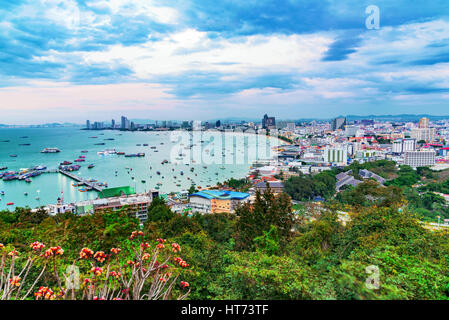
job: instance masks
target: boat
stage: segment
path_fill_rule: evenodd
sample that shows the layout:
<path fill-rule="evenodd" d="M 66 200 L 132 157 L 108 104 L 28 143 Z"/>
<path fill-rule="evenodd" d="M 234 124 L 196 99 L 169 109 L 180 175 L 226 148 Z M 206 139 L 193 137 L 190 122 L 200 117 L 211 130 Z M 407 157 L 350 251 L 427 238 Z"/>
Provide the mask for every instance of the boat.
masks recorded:
<path fill-rule="evenodd" d="M 86 158 L 86 156 L 82 155 L 80 155 L 79 158 L 82 159 Z"/>
<path fill-rule="evenodd" d="M 14 205 L 14 203 L 12 202 L 10 202 L 5 205 L 9 206 Z"/>
<path fill-rule="evenodd" d="M 13 154 L 14 155 L 10 155 L 10 157 L 17 157 L 17 155 Z"/>
<path fill-rule="evenodd" d="M 5 192 L 4 191 L 0 191 L 0 195 L 5 195 Z"/>
<path fill-rule="evenodd" d="M 19 146 L 28 146 L 32 145 L 28 143 L 26 144 L 19 144 Z"/>
<path fill-rule="evenodd" d="M 24 182 L 31 183 L 31 179 L 29 178 L 28 178 L 24 180 L 26 181 Z"/>
<path fill-rule="evenodd" d="M 69 161 L 65 161 L 59 164 L 62 165 L 70 165 L 73 163 Z"/>
<path fill-rule="evenodd" d="M 5 170 L 9 168 L 6 166 L 1 166 L 0 168 L 0 172 L 1 170 Z"/>
<path fill-rule="evenodd" d="M 46 148 L 42 150 L 41 153 L 58 153 L 61 151 L 57 148 Z"/>
<path fill-rule="evenodd" d="M 161 174 L 159 171 L 155 172 L 159 175 Z"/>
<path fill-rule="evenodd" d="M 105 143 L 96 143 L 98 144 L 94 144 L 97 145 L 105 145 Z"/>
<path fill-rule="evenodd" d="M 142 183 L 146 183 L 146 180 L 141 180 Z"/>
<path fill-rule="evenodd" d="M 118 152 L 115 154 L 120 155 L 125 155 L 125 152 Z"/>
<path fill-rule="evenodd" d="M 83 162 L 86 160 L 84 159 L 77 159 L 73 161 L 77 162 Z"/>
<path fill-rule="evenodd" d="M 89 166 L 88 164 L 88 169 L 90 169 L 96 167 L 92 164 L 90 164 Z"/>
<path fill-rule="evenodd" d="M 88 151 L 86 150 L 82 150 L 81 153 L 88 153 Z"/>
<path fill-rule="evenodd" d="M 25 194 L 23 195 L 28 196 L 28 193 L 26 192 L 23 193 Z"/>
<path fill-rule="evenodd" d="M 143 146 L 148 146 L 148 144 L 143 144 Z"/>

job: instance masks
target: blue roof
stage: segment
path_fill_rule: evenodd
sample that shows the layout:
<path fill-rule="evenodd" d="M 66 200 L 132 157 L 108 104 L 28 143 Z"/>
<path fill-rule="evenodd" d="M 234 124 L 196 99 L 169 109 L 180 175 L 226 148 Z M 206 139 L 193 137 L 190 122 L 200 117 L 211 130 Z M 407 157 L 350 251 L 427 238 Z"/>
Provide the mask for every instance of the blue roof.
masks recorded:
<path fill-rule="evenodd" d="M 248 193 L 244 193 L 231 191 L 219 190 L 203 190 L 205 191 L 200 191 L 191 195 L 190 196 L 190 197 L 195 196 L 204 197 L 202 198 L 211 199 L 216 199 L 227 200 L 236 199 L 241 200 L 246 198 L 250 196 Z"/>

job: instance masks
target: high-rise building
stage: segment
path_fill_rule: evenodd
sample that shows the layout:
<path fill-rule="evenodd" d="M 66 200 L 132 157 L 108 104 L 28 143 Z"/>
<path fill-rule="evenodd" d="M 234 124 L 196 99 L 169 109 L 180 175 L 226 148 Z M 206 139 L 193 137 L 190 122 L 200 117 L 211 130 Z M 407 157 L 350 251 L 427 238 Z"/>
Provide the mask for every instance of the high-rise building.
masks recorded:
<path fill-rule="evenodd" d="M 331 130 L 334 131 L 338 130 L 339 129 L 344 129 L 344 128 L 347 123 L 347 121 L 345 117 L 340 117 L 332 120 L 331 126 Z"/>
<path fill-rule="evenodd" d="M 424 117 L 425 118 L 421 118 L 419 122 L 419 128 L 428 128 L 429 126 L 429 119 Z"/>
<path fill-rule="evenodd" d="M 113 118 L 111 121 L 111 128 L 115 128 L 115 121 Z"/>
<path fill-rule="evenodd" d="M 91 129 L 90 120 L 86 120 L 86 129 L 89 129 L 87 130 Z"/>
<path fill-rule="evenodd" d="M 221 122 L 222 121 L 218 120 L 216 122 L 216 126 L 215 124 L 216 128 L 219 128 L 221 126 Z"/>
<path fill-rule="evenodd" d="M 199 120 L 196 120 L 192 121 L 192 130 L 196 131 L 200 131 L 201 129 L 201 121 Z"/>
<path fill-rule="evenodd" d="M 269 115 L 265 114 L 262 120 L 262 128 L 267 129 L 274 129 L 276 128 L 276 124 L 275 117 L 269 117 L 267 116 Z"/>
<path fill-rule="evenodd" d="M 344 165 L 347 163 L 348 157 L 348 150 L 347 146 L 341 146 L 339 147 L 326 147 L 323 154 L 325 163 L 326 162 L 336 164 Z"/>
<path fill-rule="evenodd" d="M 408 139 L 396 139 L 393 143 L 392 152 L 396 154 L 401 154 L 405 152 L 414 151 L 416 150 L 416 139 L 406 138 Z"/>
<path fill-rule="evenodd" d="M 435 135 L 436 131 L 435 128 L 416 128 L 411 131 L 411 137 L 417 140 L 418 141 L 422 141 L 431 142 L 435 139 Z"/>
<path fill-rule="evenodd" d="M 127 129 L 127 121 L 128 121 L 126 117 L 124 116 L 122 116 L 121 119 L 121 129 Z"/>

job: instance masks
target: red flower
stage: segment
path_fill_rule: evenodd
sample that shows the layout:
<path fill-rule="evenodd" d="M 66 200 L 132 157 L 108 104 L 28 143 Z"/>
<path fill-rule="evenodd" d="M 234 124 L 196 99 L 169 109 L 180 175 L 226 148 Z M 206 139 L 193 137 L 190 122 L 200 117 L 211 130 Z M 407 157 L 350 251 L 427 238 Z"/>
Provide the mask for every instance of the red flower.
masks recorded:
<path fill-rule="evenodd" d="M 104 262 L 105 258 L 106 258 L 106 254 L 102 251 L 99 251 L 95 253 L 94 258 L 95 259 L 99 262 L 101 263 Z"/>
<path fill-rule="evenodd" d="M 36 241 L 31 244 L 30 243 L 30 248 L 34 249 L 32 250 L 38 251 L 42 250 L 45 246 L 43 243 Z"/>
<path fill-rule="evenodd" d="M 80 252 L 80 259 L 86 259 L 90 258 L 94 254 L 93 250 L 92 250 L 88 248 L 83 248 Z"/>
<path fill-rule="evenodd" d="M 12 251 L 7 254 L 11 257 L 17 257 L 19 254 L 19 252 L 14 249 Z"/>
<path fill-rule="evenodd" d="M 95 300 L 105 300 L 105 298 L 103 297 L 98 297 L 96 296 L 92 299 Z"/>
<path fill-rule="evenodd" d="M 141 231 L 133 231 L 130 237 L 132 239 L 133 239 L 143 236 L 143 232 Z"/>
<path fill-rule="evenodd" d="M 184 288 L 189 287 L 189 283 L 184 281 L 180 281 L 182 282 L 180 284 L 182 288 Z"/>
<path fill-rule="evenodd" d="M 95 267 L 94 266 L 91 270 L 91 272 L 97 276 L 97 277 L 101 275 L 103 272 L 103 268 Z"/>
<path fill-rule="evenodd" d="M 50 247 L 45 253 L 45 257 L 47 257 L 61 255 L 64 253 L 64 250 L 59 246 L 55 247 Z"/>
<path fill-rule="evenodd" d="M 141 242 L 141 246 L 140 244 L 142 250 L 146 250 L 145 249 L 150 247 L 150 244 L 146 242 L 142 243 Z"/>
<path fill-rule="evenodd" d="M 4 246 L 1 242 L 0 244 L 0 249 L 3 249 L 4 247 Z"/>
<path fill-rule="evenodd" d="M 38 291 L 34 294 L 37 301 L 39 298 L 43 298 L 49 300 L 53 300 L 55 297 L 54 293 L 50 288 L 41 286 Z"/>
<path fill-rule="evenodd" d="M 158 238 L 157 241 L 159 243 L 164 243 L 167 241 L 164 239 Z"/>
<path fill-rule="evenodd" d="M 11 279 L 9 279 L 10 284 L 13 286 L 19 287 L 20 285 L 21 278 L 17 276 L 15 276 Z"/>
<path fill-rule="evenodd" d="M 179 245 L 180 244 L 174 243 L 172 243 L 172 250 L 174 253 L 182 251 L 181 250 L 181 249 Z"/>
<path fill-rule="evenodd" d="M 159 249 L 163 249 L 165 247 L 163 243 L 158 243 L 156 247 Z"/>
<path fill-rule="evenodd" d="M 120 279 L 121 273 L 119 272 L 111 271 L 109 274 L 110 276 L 118 279 L 119 277 Z"/>
<path fill-rule="evenodd" d="M 121 253 L 121 249 L 119 248 L 112 248 L 111 251 L 112 253 L 117 255 L 120 251 Z"/>

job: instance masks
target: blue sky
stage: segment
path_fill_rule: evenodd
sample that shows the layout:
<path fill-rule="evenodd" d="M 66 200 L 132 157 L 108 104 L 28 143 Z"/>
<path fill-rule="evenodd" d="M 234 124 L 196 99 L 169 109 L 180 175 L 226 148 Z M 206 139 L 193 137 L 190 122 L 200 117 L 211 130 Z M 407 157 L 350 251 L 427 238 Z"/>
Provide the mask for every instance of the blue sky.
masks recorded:
<path fill-rule="evenodd" d="M 197 1 L 183 0 L 112 0 L 108 1 L 84 0 L 21 0 L 0 3 L 0 123 L 37 123 L 55 121 L 107 120 L 124 114 L 132 118 L 169 119 L 207 119 L 233 117 L 260 117 L 265 113 L 288 119 L 317 117 L 324 118 L 347 114 L 389 114 L 412 113 L 447 114 L 449 109 L 449 5 L 446 0 L 421 1 L 405 0 L 340 0 L 256 0 Z M 370 30 L 365 27 L 365 8 L 374 4 L 380 9 L 380 30 Z"/>

